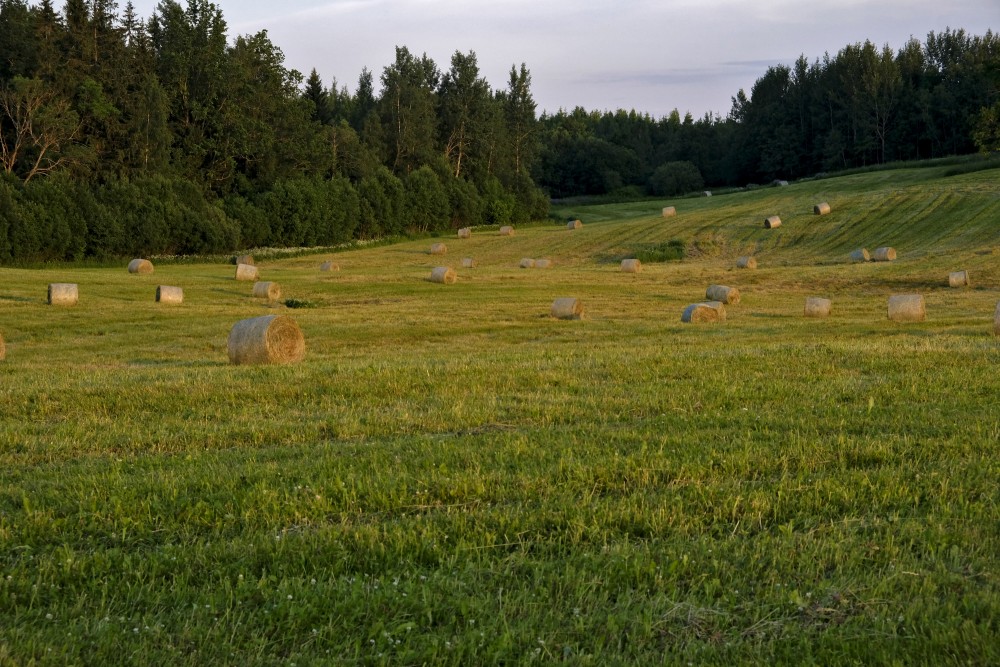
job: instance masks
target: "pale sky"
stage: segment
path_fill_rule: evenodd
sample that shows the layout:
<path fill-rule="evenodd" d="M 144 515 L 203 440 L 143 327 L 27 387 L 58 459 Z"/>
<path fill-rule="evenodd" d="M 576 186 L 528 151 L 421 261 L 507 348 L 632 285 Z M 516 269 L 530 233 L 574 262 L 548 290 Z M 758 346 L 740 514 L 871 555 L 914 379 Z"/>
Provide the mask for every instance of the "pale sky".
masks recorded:
<path fill-rule="evenodd" d="M 532 76 L 532 91 L 540 112 L 581 106 L 589 110 L 635 109 L 659 118 L 675 108 L 701 118 L 706 112 L 729 114 L 731 99 L 741 87 L 748 91 L 769 65 L 791 64 L 803 53 L 811 63 L 828 51 L 832 56 L 844 46 L 866 40 L 898 50 L 912 36 L 924 42 L 928 33 L 961 28 L 974 35 L 1000 30 L 1000 0 L 593 0 L 252 0 L 215 0 L 227 21 L 230 37 L 266 29 L 272 42 L 284 51 L 286 66 L 307 74 L 315 66 L 327 88 L 333 79 L 353 92 L 363 66 L 374 73 L 376 87 L 383 68 L 394 61 L 394 47 L 405 46 L 416 55 L 425 53 L 445 72 L 455 51 L 475 51 L 481 72 L 494 89 L 505 89 L 511 65 L 526 64 Z M 148 18 L 159 0 L 132 0 L 140 16 Z"/>

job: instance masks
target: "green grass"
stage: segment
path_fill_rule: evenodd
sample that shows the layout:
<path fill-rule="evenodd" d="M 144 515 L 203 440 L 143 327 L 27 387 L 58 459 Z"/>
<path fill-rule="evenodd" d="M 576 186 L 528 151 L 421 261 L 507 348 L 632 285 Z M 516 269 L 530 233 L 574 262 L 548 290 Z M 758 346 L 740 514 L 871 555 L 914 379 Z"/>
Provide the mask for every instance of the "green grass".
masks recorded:
<path fill-rule="evenodd" d="M 0 269 L 0 331 L 8 346 L 0 386 L 0 665 L 149 664 L 323 665 L 328 664 L 995 664 L 1000 661 L 1000 491 L 1000 344 L 991 329 L 1000 292 L 1000 188 L 988 171 L 948 177 L 938 165 L 826 179 L 710 198 L 677 200 L 678 216 L 661 219 L 662 202 L 573 208 L 585 227 L 535 226 L 506 239 L 483 229 L 468 240 L 450 239 L 446 258 L 427 256 L 428 240 L 339 253 L 339 273 L 319 273 L 320 255 L 265 260 L 260 272 L 301 308 L 256 303 L 225 263 L 160 265 L 151 277 L 98 268 Z M 265 313 L 289 313 L 307 336 L 307 360 L 288 367 L 232 367 L 226 362 L 226 335 L 237 319 Z M 679 315 L 711 282 L 738 286 L 744 298 L 722 326 L 683 326 Z M 617 270 L 623 256 L 676 238 L 699 250 L 682 261 L 648 265 L 636 276 Z M 927 299 L 928 321 L 904 326 L 886 321 L 886 297 L 916 291 Z M 467 256 L 480 262 L 447 288 L 426 281 L 433 265 Z M 44 305 L 48 282 L 79 282 L 82 301 L 72 309 Z M 561 295 L 582 298 L 589 318 L 567 323 L 547 317 L 551 301 Z M 892 264 L 849 265 L 851 249 L 893 244 L 900 258 Z M 805 296 L 833 298 L 833 317 L 808 321 L 801 316 Z M 163 308 L 152 302 L 156 284 L 183 285 L 185 305 Z M 947 273 L 968 268 L 973 288 L 948 289 Z M 519 270 L 520 257 L 551 257 L 550 270 Z M 759 261 L 756 272 L 733 269 L 735 258 L 751 251 Z M 763 218 L 781 214 L 783 227 L 765 231 Z M 831 202 L 833 214 L 812 216 L 817 201 Z"/>

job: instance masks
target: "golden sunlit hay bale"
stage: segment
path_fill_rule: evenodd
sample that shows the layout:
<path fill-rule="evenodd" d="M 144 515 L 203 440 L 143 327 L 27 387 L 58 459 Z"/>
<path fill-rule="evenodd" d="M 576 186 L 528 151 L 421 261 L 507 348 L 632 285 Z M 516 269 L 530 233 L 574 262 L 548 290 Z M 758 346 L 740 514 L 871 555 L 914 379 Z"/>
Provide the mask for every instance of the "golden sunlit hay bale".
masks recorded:
<path fill-rule="evenodd" d="M 435 267 L 432 271 L 430 278 L 431 282 L 443 284 L 454 284 L 457 280 L 457 275 L 455 271 L 449 267 L 441 266 L 443 267 Z"/>
<path fill-rule="evenodd" d="M 582 228 L 583 224 L 581 220 L 578 219 L 567 222 L 567 229 L 574 230 Z"/>
<path fill-rule="evenodd" d="M 340 266 L 336 263 L 331 260 L 327 260 L 320 265 L 320 271 L 325 272 L 335 272 L 340 270 Z"/>
<path fill-rule="evenodd" d="M 723 304 L 718 301 L 712 301 L 710 302 L 698 303 L 692 304 L 686 307 L 682 315 L 681 321 L 685 323 L 701 323 L 726 322 L 726 312 Z"/>
<path fill-rule="evenodd" d="M 240 281 L 256 281 L 258 277 L 258 268 L 252 264 L 240 263 L 237 266 L 235 276 L 235 280 Z"/>
<path fill-rule="evenodd" d="M 769 229 L 773 229 L 781 226 L 781 220 L 779 216 L 770 216 L 765 219 L 764 224 L 765 228 Z"/>
<path fill-rule="evenodd" d="M 6 354 L 6 349 L 4 340 L 2 335 L 0 335 L 0 361 L 4 361 Z"/>
<path fill-rule="evenodd" d="M 429 254 L 434 255 L 443 255 L 447 253 L 447 248 L 445 244 L 440 242 L 432 244 L 429 250 Z"/>
<path fill-rule="evenodd" d="M 524 269 L 535 268 L 535 260 L 531 258 L 522 258 L 519 264 L 520 268 Z"/>
<path fill-rule="evenodd" d="M 129 273 L 142 275 L 149 274 L 154 272 L 154 266 L 149 260 L 137 258 L 130 261 L 127 268 Z"/>
<path fill-rule="evenodd" d="M 552 267 L 553 263 L 551 259 L 544 258 L 536 260 L 535 259 L 534 268 L 541 269 L 548 269 Z"/>
<path fill-rule="evenodd" d="M 871 257 L 869 251 L 865 248 L 859 248 L 851 252 L 849 257 L 852 262 L 866 262 L 870 261 Z"/>
<path fill-rule="evenodd" d="M 1000 302 L 998 302 L 995 310 L 994 319 L 994 335 L 1000 336 Z"/>
<path fill-rule="evenodd" d="M 630 273 L 640 273 L 642 269 L 641 261 L 636 258 L 630 258 L 622 260 L 620 267 L 621 272 Z"/>
<path fill-rule="evenodd" d="M 576 298 L 567 297 L 565 298 L 558 298 L 554 300 L 551 309 L 551 316 L 556 319 L 573 320 L 583 319 L 584 315 L 584 308 L 582 302 Z"/>
<path fill-rule="evenodd" d="M 879 247 L 871 254 L 871 260 L 879 262 L 890 261 L 894 261 L 898 255 L 893 247 Z"/>
<path fill-rule="evenodd" d="M 159 303 L 174 305 L 183 303 L 183 289 L 179 287 L 161 285 L 156 288 L 155 301 Z"/>
<path fill-rule="evenodd" d="M 906 295 L 894 295 L 889 297 L 888 302 L 888 317 L 891 321 L 902 322 L 920 322 L 925 320 L 926 316 L 926 311 L 924 297 L 918 294 L 908 294 Z"/>
<path fill-rule="evenodd" d="M 830 206 L 827 202 L 823 202 L 818 204 L 814 205 L 814 214 L 819 215 L 825 215 L 829 214 L 832 210 Z"/>
<path fill-rule="evenodd" d="M 737 259 L 736 266 L 737 268 L 746 269 L 757 269 L 757 262 L 755 258 L 751 256 L 742 256 Z"/>
<path fill-rule="evenodd" d="M 808 297 L 805 302 L 804 313 L 805 317 L 812 317 L 823 318 L 827 317 L 831 314 L 832 306 L 832 300 L 818 297 Z"/>
<path fill-rule="evenodd" d="M 458 238 L 465 239 L 471 238 L 472 232 L 471 227 L 460 228 L 457 232 Z"/>
<path fill-rule="evenodd" d="M 499 231 L 499 235 L 504 236 L 514 236 L 514 227 L 507 225 L 509 226 L 504 226 L 500 227 Z"/>
<path fill-rule="evenodd" d="M 53 283 L 48 285 L 48 293 L 47 300 L 50 305 L 72 306 L 78 304 L 78 285 L 67 283 Z"/>
<path fill-rule="evenodd" d="M 672 217 L 676 215 L 676 208 L 673 206 L 669 206 L 662 209 L 662 217 L 665 218 Z"/>
<path fill-rule="evenodd" d="M 739 289 L 721 285 L 710 285 L 706 291 L 706 298 L 710 301 L 717 301 L 729 305 L 738 305 L 741 299 Z"/>
<path fill-rule="evenodd" d="M 270 301 L 274 301 L 280 299 L 281 295 L 281 291 L 280 287 L 276 282 L 270 281 L 263 281 L 254 283 L 252 294 L 254 298 L 266 299 Z"/>
<path fill-rule="evenodd" d="M 953 288 L 970 286 L 970 282 L 969 275 L 967 270 L 958 271 L 949 273 L 949 286 Z"/>
<path fill-rule="evenodd" d="M 476 268 L 478 262 L 474 258 L 466 257 L 461 259 L 461 264 L 463 268 Z"/>
<path fill-rule="evenodd" d="M 255 263 L 253 256 L 248 254 L 236 256 L 235 262 L 237 265 L 244 264 L 253 266 Z"/>
<path fill-rule="evenodd" d="M 229 335 L 227 345 L 229 359 L 232 364 L 281 364 L 299 362 L 305 355 L 305 343 L 303 334 L 293 319 L 284 315 L 269 315 L 241 320 L 232 327 Z"/>

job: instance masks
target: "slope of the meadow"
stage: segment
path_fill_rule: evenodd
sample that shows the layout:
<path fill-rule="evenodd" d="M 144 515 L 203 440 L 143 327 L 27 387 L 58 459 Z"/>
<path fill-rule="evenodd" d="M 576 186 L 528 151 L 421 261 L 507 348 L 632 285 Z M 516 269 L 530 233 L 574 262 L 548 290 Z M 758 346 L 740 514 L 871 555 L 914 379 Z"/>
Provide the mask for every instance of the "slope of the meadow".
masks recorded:
<path fill-rule="evenodd" d="M 161 264 L 147 277 L 116 269 L 0 269 L 0 335 L 6 343 L 0 385 L 0 664 L 631 664 L 642 663 L 995 664 L 1000 662 L 1000 406 L 1000 344 L 992 324 L 1000 293 L 1000 188 L 994 170 L 946 178 L 934 167 L 845 176 L 705 198 L 558 209 L 585 226 L 535 225 L 503 238 L 492 229 L 476 229 L 471 239 L 445 239 L 447 256 L 429 256 L 427 240 L 333 254 L 341 270 L 322 274 L 322 255 L 259 262 L 262 278 L 282 285 L 282 302 L 258 302 L 228 264 Z M 296 365 L 239 367 L 227 363 L 226 337 L 236 320 L 262 314 L 288 314 L 306 335 L 307 358 Z M 682 325 L 679 315 L 714 283 L 739 287 L 743 297 L 721 325 Z M 672 239 L 684 243 L 688 257 L 625 275 L 620 260 Z M 900 325 L 886 319 L 886 299 L 901 292 L 923 294 L 927 321 Z M 77 282 L 80 304 L 62 309 L 45 303 L 47 283 Z M 588 314 L 581 322 L 548 317 L 553 298 L 580 297 Z M 850 264 L 852 249 L 894 246 L 896 262 Z M 834 310 L 827 320 L 802 317 L 806 296 L 830 297 Z M 158 284 L 184 287 L 184 304 L 161 307 L 152 297 Z M 459 282 L 446 286 L 427 281 L 432 266 L 455 266 Z M 971 287 L 948 288 L 948 272 L 968 269 Z M 551 269 L 519 269 L 521 257 L 553 259 Z M 752 253 L 760 264 L 756 271 L 734 269 L 735 258 Z M 812 215 L 819 201 L 831 203 L 831 215 Z M 768 215 L 781 215 L 780 229 L 763 228 Z M 664 220 L 659 209 L 669 203 L 679 214 Z M 461 257 L 475 257 L 477 268 L 461 269 Z"/>

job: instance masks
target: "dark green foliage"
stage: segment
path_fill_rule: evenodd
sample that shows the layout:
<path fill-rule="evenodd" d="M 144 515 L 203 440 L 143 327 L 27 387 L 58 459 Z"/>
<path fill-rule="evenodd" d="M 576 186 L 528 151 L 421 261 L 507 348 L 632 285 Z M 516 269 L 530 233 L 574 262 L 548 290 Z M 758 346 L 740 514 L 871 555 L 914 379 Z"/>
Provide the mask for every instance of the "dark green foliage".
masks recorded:
<path fill-rule="evenodd" d="M 405 192 L 403 218 L 407 231 L 422 232 L 445 229 L 449 222 L 449 206 L 448 195 L 433 169 L 426 165 L 409 174 L 404 183 Z"/>
<path fill-rule="evenodd" d="M 686 252 L 686 244 L 682 241 L 678 239 L 671 239 L 673 240 L 636 250 L 632 255 L 643 263 L 650 263 L 674 261 L 679 261 L 685 258 Z"/>
<path fill-rule="evenodd" d="M 669 162 L 659 166 L 650 177 L 648 186 L 650 194 L 657 196 L 675 196 L 699 190 L 705 186 L 701 173 L 693 163 L 685 161 Z"/>

